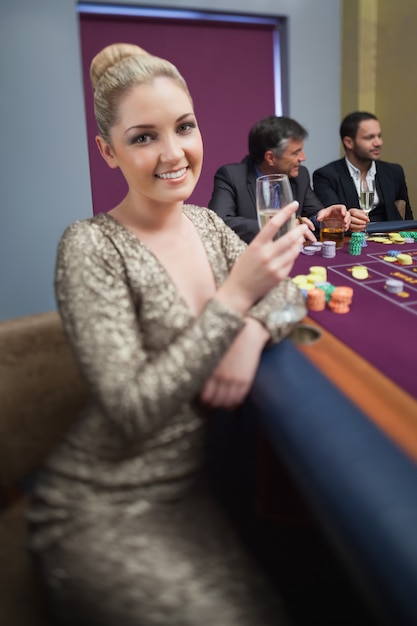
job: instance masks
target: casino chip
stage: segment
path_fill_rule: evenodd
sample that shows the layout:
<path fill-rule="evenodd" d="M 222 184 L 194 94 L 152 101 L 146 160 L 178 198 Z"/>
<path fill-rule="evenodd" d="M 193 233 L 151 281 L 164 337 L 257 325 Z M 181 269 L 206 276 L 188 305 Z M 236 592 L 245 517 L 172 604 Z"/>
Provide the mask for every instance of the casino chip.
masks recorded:
<path fill-rule="evenodd" d="M 328 304 L 329 308 L 335 313 L 340 314 L 344 314 L 350 312 L 350 305 L 352 301 L 353 295 L 353 289 L 350 287 L 345 287 L 341 286 L 335 288 L 333 292 L 330 300 Z"/>
<path fill-rule="evenodd" d="M 368 270 L 365 266 L 363 266 L 357 265 L 359 266 L 354 266 L 352 269 L 352 277 L 359 280 L 363 280 L 369 277 Z"/>
<path fill-rule="evenodd" d="M 403 290 L 403 281 L 390 278 L 386 280 L 385 285 L 386 290 L 390 293 L 398 294 L 402 292 Z"/>
<path fill-rule="evenodd" d="M 383 260 L 392 263 L 397 262 L 397 257 L 401 254 L 399 250 L 391 249 L 392 250 L 388 250 L 387 255 L 383 257 Z"/>
<path fill-rule="evenodd" d="M 325 295 L 322 289 L 314 288 L 307 292 L 307 308 L 312 311 L 324 311 L 326 303 L 325 299 Z"/>
<path fill-rule="evenodd" d="M 305 254 L 306 255 L 311 256 L 315 254 L 317 250 L 317 248 L 313 246 L 305 246 L 301 249 L 301 253 Z"/>
<path fill-rule="evenodd" d="M 378 243 L 382 243 L 386 244 L 386 243 L 390 244 L 392 243 L 390 239 L 383 235 L 374 235 L 373 237 L 369 237 L 368 240 L 369 241 L 377 242 Z"/>
<path fill-rule="evenodd" d="M 411 255 L 407 254 L 400 254 L 397 256 L 397 260 L 400 265 L 411 265 L 413 261 Z"/>
<path fill-rule="evenodd" d="M 332 258 L 336 256 L 336 242 L 332 241 L 324 241 L 322 244 L 322 256 L 326 258 Z"/>
<path fill-rule="evenodd" d="M 357 232 L 355 232 L 351 234 L 349 245 L 348 253 L 355 256 L 359 256 L 361 254 L 362 250 L 362 245 L 363 233 Z"/>
<path fill-rule="evenodd" d="M 306 275 L 298 275 L 294 277 L 293 276 L 292 280 L 302 292 L 305 298 L 307 295 L 308 291 L 315 287 L 312 283 L 308 281 L 308 276 Z"/>
<path fill-rule="evenodd" d="M 320 251 L 322 248 L 322 242 L 318 241 L 317 241 L 310 243 L 311 247 L 315 248 L 316 251 Z"/>
<path fill-rule="evenodd" d="M 304 275 L 300 274 L 293 277 L 292 280 L 297 286 L 303 283 L 307 282 L 307 275 Z"/>
<path fill-rule="evenodd" d="M 336 288 L 333 284 L 332 286 L 329 282 L 324 282 L 322 283 L 318 283 L 317 282 L 316 287 L 324 291 L 325 295 L 325 298 L 326 302 L 329 302 L 333 293 Z"/>
<path fill-rule="evenodd" d="M 401 234 L 396 232 L 391 232 L 393 233 L 389 233 L 389 237 L 392 243 L 393 242 L 399 244 L 403 244 L 405 243 L 405 239 Z"/>
<path fill-rule="evenodd" d="M 321 281 L 326 281 L 327 279 L 327 270 L 325 266 L 313 266 L 309 267 L 310 275 L 317 276 L 317 279 Z"/>
<path fill-rule="evenodd" d="M 403 232 L 399 232 L 399 234 L 400 236 L 405 238 L 406 239 L 413 239 L 413 241 L 416 241 L 417 239 L 417 231 L 401 231 Z"/>

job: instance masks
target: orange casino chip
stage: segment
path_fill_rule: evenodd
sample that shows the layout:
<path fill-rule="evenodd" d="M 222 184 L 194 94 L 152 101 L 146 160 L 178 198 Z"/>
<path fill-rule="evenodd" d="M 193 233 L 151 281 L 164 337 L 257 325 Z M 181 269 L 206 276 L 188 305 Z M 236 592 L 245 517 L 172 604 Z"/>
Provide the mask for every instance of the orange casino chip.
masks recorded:
<path fill-rule="evenodd" d="M 325 309 L 326 301 L 326 297 L 325 292 L 321 289 L 317 288 L 313 288 L 308 291 L 306 304 L 308 309 L 312 311 L 321 311 Z"/>
<path fill-rule="evenodd" d="M 348 313 L 350 309 L 350 305 L 352 301 L 353 295 L 353 289 L 350 287 L 342 287 L 336 287 L 332 294 L 331 298 L 328 304 L 329 308 L 335 313 L 343 314 L 344 313 Z"/>

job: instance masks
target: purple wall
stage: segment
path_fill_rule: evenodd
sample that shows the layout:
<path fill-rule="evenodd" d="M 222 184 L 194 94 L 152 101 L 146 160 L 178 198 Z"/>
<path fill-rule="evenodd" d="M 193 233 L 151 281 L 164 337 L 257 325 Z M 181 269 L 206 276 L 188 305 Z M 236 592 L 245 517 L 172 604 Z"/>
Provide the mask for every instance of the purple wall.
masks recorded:
<path fill-rule="evenodd" d="M 122 17 L 80 14 L 80 27 L 89 154 L 94 213 L 108 211 L 122 199 L 126 192 L 126 185 L 119 171 L 110 169 L 99 154 L 94 140 L 97 130 L 93 114 L 92 92 L 89 79 L 89 67 L 91 59 L 104 46 L 119 41 L 134 43 L 144 48 L 149 52 L 168 59 L 177 65 L 187 82 L 194 101 L 195 109 L 204 142 L 204 160 L 202 176 L 189 201 L 206 206 L 211 196 L 215 171 L 222 164 L 241 160 L 247 152 L 247 136 L 250 128 L 258 119 L 275 113 L 274 106 L 273 30 L 272 25 L 259 25 L 240 23 L 148 18 Z"/>

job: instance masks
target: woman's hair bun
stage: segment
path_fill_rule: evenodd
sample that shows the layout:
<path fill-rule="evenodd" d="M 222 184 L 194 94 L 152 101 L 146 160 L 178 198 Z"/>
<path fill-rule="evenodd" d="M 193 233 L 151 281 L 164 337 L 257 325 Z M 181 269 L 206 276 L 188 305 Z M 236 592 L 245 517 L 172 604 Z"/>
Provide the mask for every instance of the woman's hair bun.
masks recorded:
<path fill-rule="evenodd" d="M 101 50 L 92 60 L 90 67 L 90 77 L 93 89 L 94 91 L 98 83 L 102 76 L 112 67 L 118 63 L 124 58 L 136 55 L 147 55 L 149 54 L 142 48 L 134 44 L 124 43 L 116 43 L 108 46 Z"/>

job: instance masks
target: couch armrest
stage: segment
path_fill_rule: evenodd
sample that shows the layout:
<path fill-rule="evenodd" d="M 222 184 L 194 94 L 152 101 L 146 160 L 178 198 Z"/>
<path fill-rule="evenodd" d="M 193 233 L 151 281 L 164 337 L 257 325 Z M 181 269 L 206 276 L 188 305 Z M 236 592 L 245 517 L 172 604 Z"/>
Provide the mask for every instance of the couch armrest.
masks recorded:
<path fill-rule="evenodd" d="M 0 322 L 0 486 L 7 487 L 22 479 L 39 466 L 62 432 L 66 429 L 77 410 L 85 400 L 85 387 L 80 375 L 57 312 L 49 312 Z"/>

